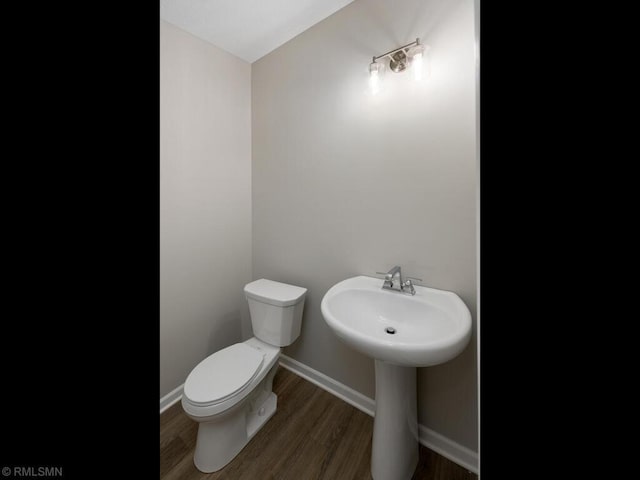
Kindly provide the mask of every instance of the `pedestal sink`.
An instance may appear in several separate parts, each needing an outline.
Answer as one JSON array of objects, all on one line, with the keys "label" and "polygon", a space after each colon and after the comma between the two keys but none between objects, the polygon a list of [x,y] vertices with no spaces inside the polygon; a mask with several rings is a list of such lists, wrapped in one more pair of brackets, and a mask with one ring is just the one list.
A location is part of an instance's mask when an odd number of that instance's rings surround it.
[{"label": "pedestal sink", "polygon": [[350,347],[375,359],[376,403],[374,423],[371,468],[373,480],[410,480],[418,463],[418,442],[416,368],[436,365],[450,360],[462,352],[471,337],[471,316],[467,307],[455,293],[415,285],[415,296],[382,288],[383,280],[366,276],[358,276],[339,282],[328,290],[321,303],[321,311],[326,322],[336,335]]}]

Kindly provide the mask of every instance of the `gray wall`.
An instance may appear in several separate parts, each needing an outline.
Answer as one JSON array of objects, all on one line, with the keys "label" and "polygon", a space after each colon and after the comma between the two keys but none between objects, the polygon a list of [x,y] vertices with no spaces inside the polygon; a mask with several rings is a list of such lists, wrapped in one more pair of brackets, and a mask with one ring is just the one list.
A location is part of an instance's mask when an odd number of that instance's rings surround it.
[{"label": "gray wall", "polygon": [[251,280],[251,65],[161,20],[160,33],[160,134],[161,197],[160,278],[160,395],[163,396],[183,383],[194,366],[211,353],[241,340],[248,328],[243,286]]},{"label": "gray wall", "polygon": [[[426,286],[456,291],[476,317],[476,116],[473,0],[357,0],[252,65],[252,137],[253,279],[264,277],[309,288],[301,337],[284,353],[373,398],[374,394],[374,361],[347,348],[328,329],[319,310],[322,296],[335,283],[351,276],[386,270],[399,263],[405,274],[422,278]],[[422,424],[473,450],[477,450],[477,405],[475,326],[471,344],[459,357],[441,366],[419,369],[419,419]],[[430,46],[431,79],[417,86],[408,74],[386,73],[385,90],[373,98],[367,92],[368,65],[372,57],[418,38]]]}]

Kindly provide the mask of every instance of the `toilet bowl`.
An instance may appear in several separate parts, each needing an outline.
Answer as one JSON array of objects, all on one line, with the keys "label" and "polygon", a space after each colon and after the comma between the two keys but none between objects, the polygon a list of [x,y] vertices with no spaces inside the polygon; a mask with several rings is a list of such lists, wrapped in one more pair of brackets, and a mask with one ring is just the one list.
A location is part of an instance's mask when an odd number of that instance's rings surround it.
[{"label": "toilet bowl", "polygon": [[249,306],[254,337],[243,342],[234,344],[214,353],[200,362],[191,372],[185,382],[181,404],[186,414],[199,423],[194,460],[194,464],[200,471],[208,473],[220,470],[234,458],[268,420],[276,413],[277,397],[272,390],[273,379],[277,370],[281,347],[292,344],[299,336],[306,289],[261,278],[246,285],[244,290]]}]

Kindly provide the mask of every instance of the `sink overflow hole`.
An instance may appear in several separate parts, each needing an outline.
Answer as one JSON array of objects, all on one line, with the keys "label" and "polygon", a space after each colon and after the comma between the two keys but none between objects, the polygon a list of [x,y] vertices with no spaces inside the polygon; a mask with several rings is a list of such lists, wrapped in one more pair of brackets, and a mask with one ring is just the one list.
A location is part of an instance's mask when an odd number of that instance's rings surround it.
[{"label": "sink overflow hole", "polygon": [[391,334],[395,334],[396,332],[396,330],[392,327],[387,327],[386,329],[386,333]]}]

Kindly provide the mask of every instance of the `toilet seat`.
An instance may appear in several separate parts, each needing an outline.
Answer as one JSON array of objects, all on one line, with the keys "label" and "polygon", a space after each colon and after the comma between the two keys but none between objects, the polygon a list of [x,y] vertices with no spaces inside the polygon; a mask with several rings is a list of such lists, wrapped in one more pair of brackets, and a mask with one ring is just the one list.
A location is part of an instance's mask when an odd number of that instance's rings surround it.
[{"label": "toilet seat", "polygon": [[265,357],[256,349],[249,346],[245,343],[237,343],[214,353],[198,364],[188,376],[184,386],[184,395],[191,405],[204,407],[221,403],[241,393],[252,381],[260,371]]}]

